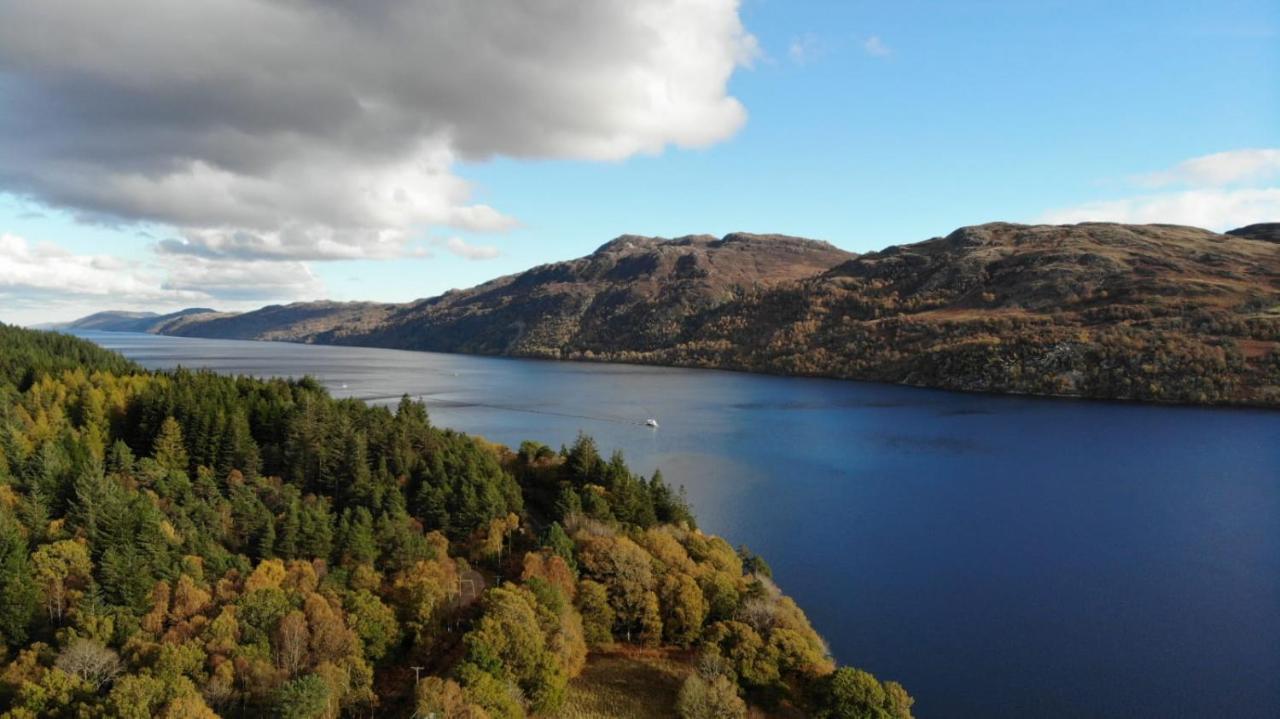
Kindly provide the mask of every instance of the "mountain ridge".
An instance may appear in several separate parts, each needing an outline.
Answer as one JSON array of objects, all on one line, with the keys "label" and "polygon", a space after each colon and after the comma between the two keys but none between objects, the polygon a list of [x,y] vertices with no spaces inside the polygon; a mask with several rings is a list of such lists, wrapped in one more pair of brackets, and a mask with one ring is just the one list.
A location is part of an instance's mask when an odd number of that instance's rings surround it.
[{"label": "mountain ridge", "polygon": [[1169,402],[1280,405],[1280,246],[1272,238],[1279,225],[1256,225],[1222,234],[1186,226],[1101,223],[1029,225],[996,222],[959,228],[948,235],[862,254],[846,252],[827,243],[782,235],[689,235],[672,239],[622,235],[575,260],[545,264],[469,288],[406,303],[294,303],[237,314],[190,313],[159,323],[154,332],[185,336],[277,340],[541,358],[629,362],[880,381],[963,390]]}]

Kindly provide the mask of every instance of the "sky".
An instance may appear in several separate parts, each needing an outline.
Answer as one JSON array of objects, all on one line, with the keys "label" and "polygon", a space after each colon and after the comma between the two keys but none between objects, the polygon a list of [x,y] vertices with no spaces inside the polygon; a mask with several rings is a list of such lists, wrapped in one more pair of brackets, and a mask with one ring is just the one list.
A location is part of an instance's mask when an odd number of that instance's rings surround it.
[{"label": "sky", "polygon": [[587,253],[619,234],[782,233],[822,239],[857,253],[925,239],[981,222],[1169,222],[1221,230],[1280,218],[1280,4],[1272,0],[1166,1],[856,0],[378,0],[357,4],[321,0],[120,0],[0,0],[0,321],[25,324],[67,320],[104,309],[167,311],[193,306],[232,310],[315,299],[406,301]]}]

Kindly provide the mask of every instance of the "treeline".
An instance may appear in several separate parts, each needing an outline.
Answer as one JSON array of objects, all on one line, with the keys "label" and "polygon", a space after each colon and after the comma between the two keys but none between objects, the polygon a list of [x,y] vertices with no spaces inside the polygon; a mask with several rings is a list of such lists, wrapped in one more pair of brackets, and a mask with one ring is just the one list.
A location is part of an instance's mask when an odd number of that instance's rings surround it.
[{"label": "treeline", "polygon": [[798,606],[779,592],[763,559],[698,531],[684,496],[661,479],[633,474],[618,453],[606,460],[587,436],[560,450],[526,442],[517,452],[432,425],[422,404],[403,399],[395,410],[333,399],[314,381],[258,380],[187,371],[147,372],[84,341],[0,326],[0,707],[2,717],[291,717],[387,716],[490,717],[554,716],[591,651],[621,644],[683,648],[697,658],[674,711],[687,718],[745,716],[747,703],[829,717],[909,717],[911,700],[899,685],[835,664]]},{"label": "treeline", "polygon": [[51,332],[34,332],[0,323],[0,386],[24,391],[40,376],[71,369],[100,370],[120,374],[136,371],[138,366],[118,354],[70,336]]}]

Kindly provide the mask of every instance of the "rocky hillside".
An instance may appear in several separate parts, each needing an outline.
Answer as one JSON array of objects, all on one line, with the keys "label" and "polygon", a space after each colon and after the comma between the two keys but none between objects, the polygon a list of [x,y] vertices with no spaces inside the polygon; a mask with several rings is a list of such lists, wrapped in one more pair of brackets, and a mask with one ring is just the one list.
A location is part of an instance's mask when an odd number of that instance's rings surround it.
[{"label": "rocky hillside", "polygon": [[959,229],[949,236],[857,257],[817,277],[759,292],[695,319],[669,348],[639,355],[607,354],[609,358],[875,380],[965,390],[1179,402],[1280,404],[1280,246],[1269,242],[1184,227],[1087,224],[1072,226],[1027,226],[999,223]]},{"label": "rocky hillside", "polygon": [[692,236],[673,239],[621,236],[584,258],[537,267],[520,274],[503,277],[476,287],[404,305],[357,303],[306,303],[269,307],[245,314],[206,317],[161,328],[162,333],[205,337],[282,340],[369,345],[441,351],[555,357],[584,345],[618,343],[619,347],[663,348],[688,317],[713,309],[750,292],[816,275],[855,256],[826,243],[777,235],[732,234],[725,237]]},{"label": "rocky hillside", "polygon": [[1182,226],[1095,224],[1034,226],[994,223],[960,229],[946,236],[856,257],[824,243],[787,237],[735,234],[719,239],[699,235],[671,240],[623,236],[579,260],[547,265],[464,290],[404,305],[320,304],[273,307],[241,315],[193,315],[156,331],[196,336],[274,339],[519,356],[635,362],[872,380],[965,390],[1197,403],[1280,404],[1280,225],[1257,225],[1223,234]]}]

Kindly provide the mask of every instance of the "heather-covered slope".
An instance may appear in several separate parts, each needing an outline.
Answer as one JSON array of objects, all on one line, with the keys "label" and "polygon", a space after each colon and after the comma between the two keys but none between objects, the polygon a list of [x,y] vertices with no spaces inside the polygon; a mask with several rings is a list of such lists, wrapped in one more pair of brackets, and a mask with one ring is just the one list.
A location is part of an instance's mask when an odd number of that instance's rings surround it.
[{"label": "heather-covered slope", "polygon": [[688,319],[729,303],[748,292],[816,275],[854,256],[825,243],[789,237],[732,234],[718,240],[706,235],[667,240],[627,236],[613,240],[586,258],[544,266],[471,289],[417,302],[391,315],[382,327],[354,341],[401,348],[550,357],[574,356],[593,346],[609,351],[664,348],[680,333]]},{"label": "heather-covered slope", "polygon": [[519,274],[499,278],[477,287],[403,305],[363,303],[303,303],[271,307],[238,315],[206,316],[160,328],[160,333],[219,338],[260,339],[369,345],[444,351],[554,357],[583,342],[616,342],[623,346],[662,347],[686,317],[733,300],[745,291],[816,275],[855,256],[823,242],[775,235],[730,234],[723,239],[695,235],[671,240],[623,235],[584,258],[540,266]]},{"label": "heather-covered slope", "polygon": [[865,379],[969,390],[1166,401],[1276,404],[1280,399],[1280,246],[1186,227],[1089,224],[1065,227],[1025,226],[999,223],[960,229],[948,236],[858,257],[819,277],[757,293],[697,318],[670,348],[625,359],[656,362]]}]

